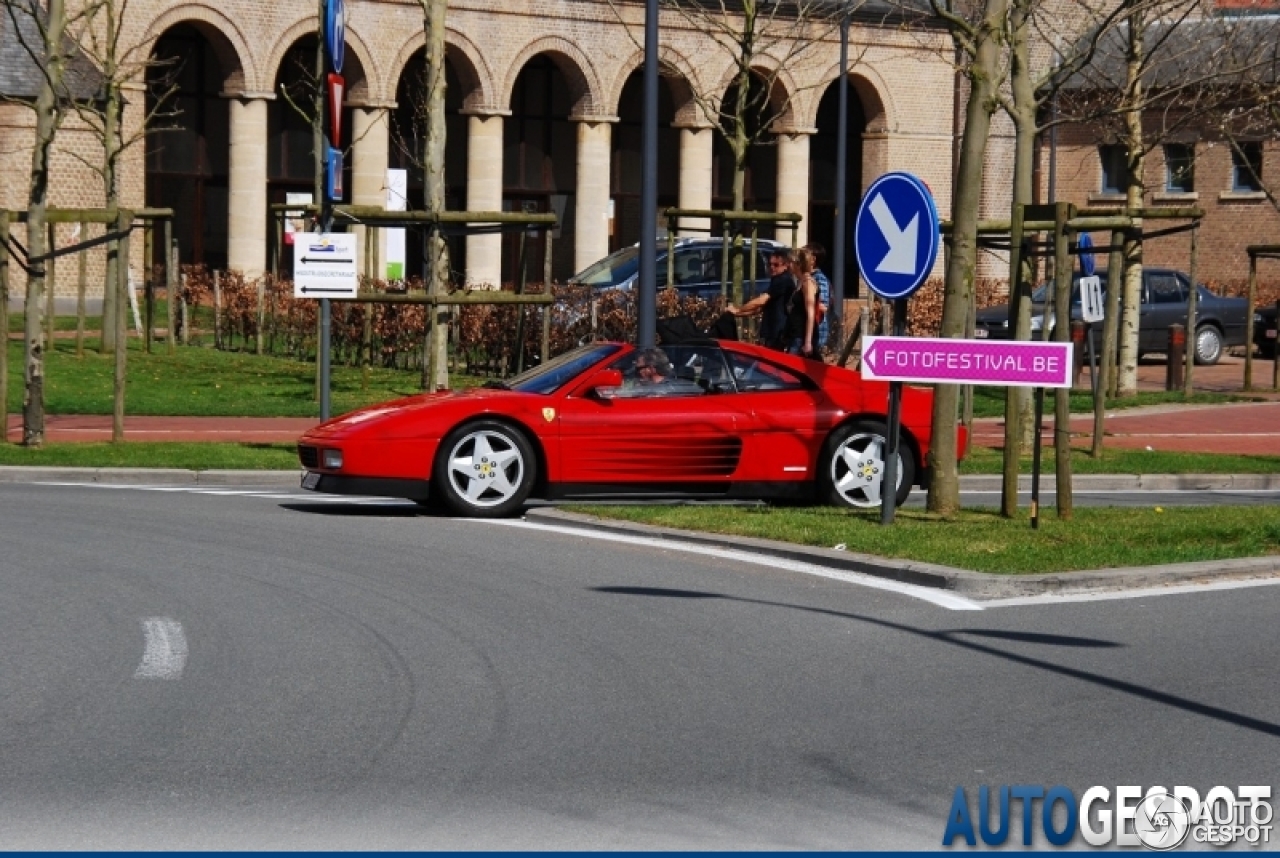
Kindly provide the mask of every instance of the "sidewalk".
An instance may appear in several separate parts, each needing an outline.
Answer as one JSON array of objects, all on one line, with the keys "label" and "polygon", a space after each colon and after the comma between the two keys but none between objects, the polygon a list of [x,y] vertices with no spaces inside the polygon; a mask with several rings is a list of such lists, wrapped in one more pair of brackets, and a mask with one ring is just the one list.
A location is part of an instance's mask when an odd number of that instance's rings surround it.
[{"label": "sidewalk", "polygon": [[[306,431],[320,422],[315,418],[184,417],[126,416],[124,428],[126,441],[220,441],[254,443],[293,443]],[[104,415],[45,415],[45,438],[46,442],[110,441],[112,436],[112,417]],[[21,440],[22,415],[9,415],[7,440],[11,441]]]}]

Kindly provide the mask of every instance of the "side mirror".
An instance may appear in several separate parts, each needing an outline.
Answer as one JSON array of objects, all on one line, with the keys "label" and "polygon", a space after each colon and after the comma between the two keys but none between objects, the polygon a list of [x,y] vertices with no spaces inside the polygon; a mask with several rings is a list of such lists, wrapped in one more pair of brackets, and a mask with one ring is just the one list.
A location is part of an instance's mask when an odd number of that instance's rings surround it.
[{"label": "side mirror", "polygon": [[616,369],[604,369],[593,374],[587,381],[581,390],[582,396],[593,395],[599,398],[611,398],[617,389],[622,386],[623,380],[621,371]]}]

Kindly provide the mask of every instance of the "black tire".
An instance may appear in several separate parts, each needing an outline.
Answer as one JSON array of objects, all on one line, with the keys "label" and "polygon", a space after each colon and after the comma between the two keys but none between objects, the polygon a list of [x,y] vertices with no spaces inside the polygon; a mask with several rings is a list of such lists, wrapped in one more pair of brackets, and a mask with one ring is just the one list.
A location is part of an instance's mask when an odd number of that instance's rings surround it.
[{"label": "black tire", "polygon": [[449,510],[461,516],[491,518],[510,516],[521,508],[530,494],[537,473],[537,459],[532,447],[522,432],[506,423],[494,420],[482,420],[456,427],[442,442],[436,454],[432,477],[435,494]]},{"label": "black tire", "polygon": [[1205,324],[1197,327],[1194,345],[1195,351],[1195,364],[1200,365],[1215,365],[1220,359],[1224,350],[1222,333],[1213,324]]},{"label": "black tire", "polygon": [[[831,434],[824,445],[818,465],[821,498],[832,505],[859,508],[881,507],[880,490],[884,477],[883,472],[888,430],[884,422],[867,420],[842,425]],[[905,502],[915,482],[915,462],[909,447],[903,443],[900,435],[898,454],[898,476],[896,501],[899,506]]]}]

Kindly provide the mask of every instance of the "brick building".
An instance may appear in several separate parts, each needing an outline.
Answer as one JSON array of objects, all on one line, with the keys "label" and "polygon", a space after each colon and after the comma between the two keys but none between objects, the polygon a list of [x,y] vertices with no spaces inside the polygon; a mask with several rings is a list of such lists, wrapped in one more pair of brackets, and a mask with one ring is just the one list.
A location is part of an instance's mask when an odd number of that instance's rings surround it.
[{"label": "brick building", "polygon": [[[1280,212],[1266,192],[1280,190],[1280,143],[1274,125],[1244,121],[1261,93],[1274,92],[1280,82],[1274,49],[1280,38],[1280,18],[1252,13],[1280,11],[1275,0],[1219,0],[1217,7],[1227,13],[1181,23],[1173,32],[1153,24],[1147,42],[1158,45],[1144,76],[1150,102],[1144,116],[1143,206],[1152,207],[1198,207],[1205,212],[1198,238],[1198,279],[1234,293],[1243,287],[1248,271],[1247,245],[1280,242]],[[1119,116],[1062,126],[1056,135],[1056,198],[1097,209],[1124,209],[1128,171]],[[1068,83],[1062,94],[1063,111],[1081,113],[1114,103],[1114,99],[1092,99],[1099,90],[1112,90],[1124,80],[1124,45],[1120,33],[1102,44],[1091,66]],[[1148,264],[1188,269],[1191,243],[1186,233],[1145,242],[1144,259]],[[1041,175],[1047,178],[1052,151],[1042,148]],[[1233,126],[1234,143],[1224,130]],[[1280,282],[1280,270],[1268,278]]]},{"label": "brick building", "polygon": [[[638,237],[642,7],[594,0],[530,0],[498,7],[488,0],[451,2],[447,24],[447,204],[451,209],[553,211],[561,218],[553,271],[561,279]],[[124,120],[127,135],[139,134],[146,111],[154,108],[157,77],[172,74],[177,87],[144,143],[134,146],[121,183],[126,205],[174,207],[183,261],[253,273],[268,269],[268,205],[312,190],[311,130],[285,98],[315,54],[315,2],[232,0],[217,3],[133,0],[122,43],[156,63],[131,85]],[[942,32],[904,32],[883,4],[863,6],[851,26],[849,200],[855,205],[862,187],[886,170],[910,169],[931,184],[943,212],[949,211],[953,129],[953,71],[944,58],[950,41]],[[384,206],[388,168],[411,168],[402,140],[411,122],[411,96],[425,57],[421,9],[408,0],[348,0],[346,36],[347,202]],[[772,127],[774,144],[755,151],[748,176],[748,207],[803,213],[802,236],[832,245],[839,43],[833,30],[776,76],[776,99],[788,108]],[[727,152],[693,94],[725,95],[732,80],[732,60],[686,23],[663,14],[661,44],[659,204],[696,208],[728,208],[731,176]],[[72,119],[56,139],[53,203],[62,206],[101,205],[103,183],[83,162],[100,158],[100,145]],[[0,103],[0,206],[25,208],[32,114],[18,104]],[[512,251],[501,236],[472,236],[456,242],[453,259],[470,283],[511,280]],[[421,184],[410,169],[409,205],[421,200]],[[74,288],[60,269],[58,294]]]}]

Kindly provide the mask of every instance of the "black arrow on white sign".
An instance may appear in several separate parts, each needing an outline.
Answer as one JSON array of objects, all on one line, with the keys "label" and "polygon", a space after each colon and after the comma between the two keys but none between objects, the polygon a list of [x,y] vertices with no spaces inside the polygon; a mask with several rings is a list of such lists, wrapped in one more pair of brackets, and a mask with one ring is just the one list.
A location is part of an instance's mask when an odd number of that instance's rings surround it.
[{"label": "black arrow on white sign", "polygon": [[320,258],[303,256],[301,260],[302,264],[315,264],[319,263],[330,264],[335,264],[354,265],[355,259],[333,258]]},{"label": "black arrow on white sign", "polygon": [[303,286],[300,290],[303,294],[316,293],[329,293],[350,294],[355,290],[346,288],[314,287]]}]

